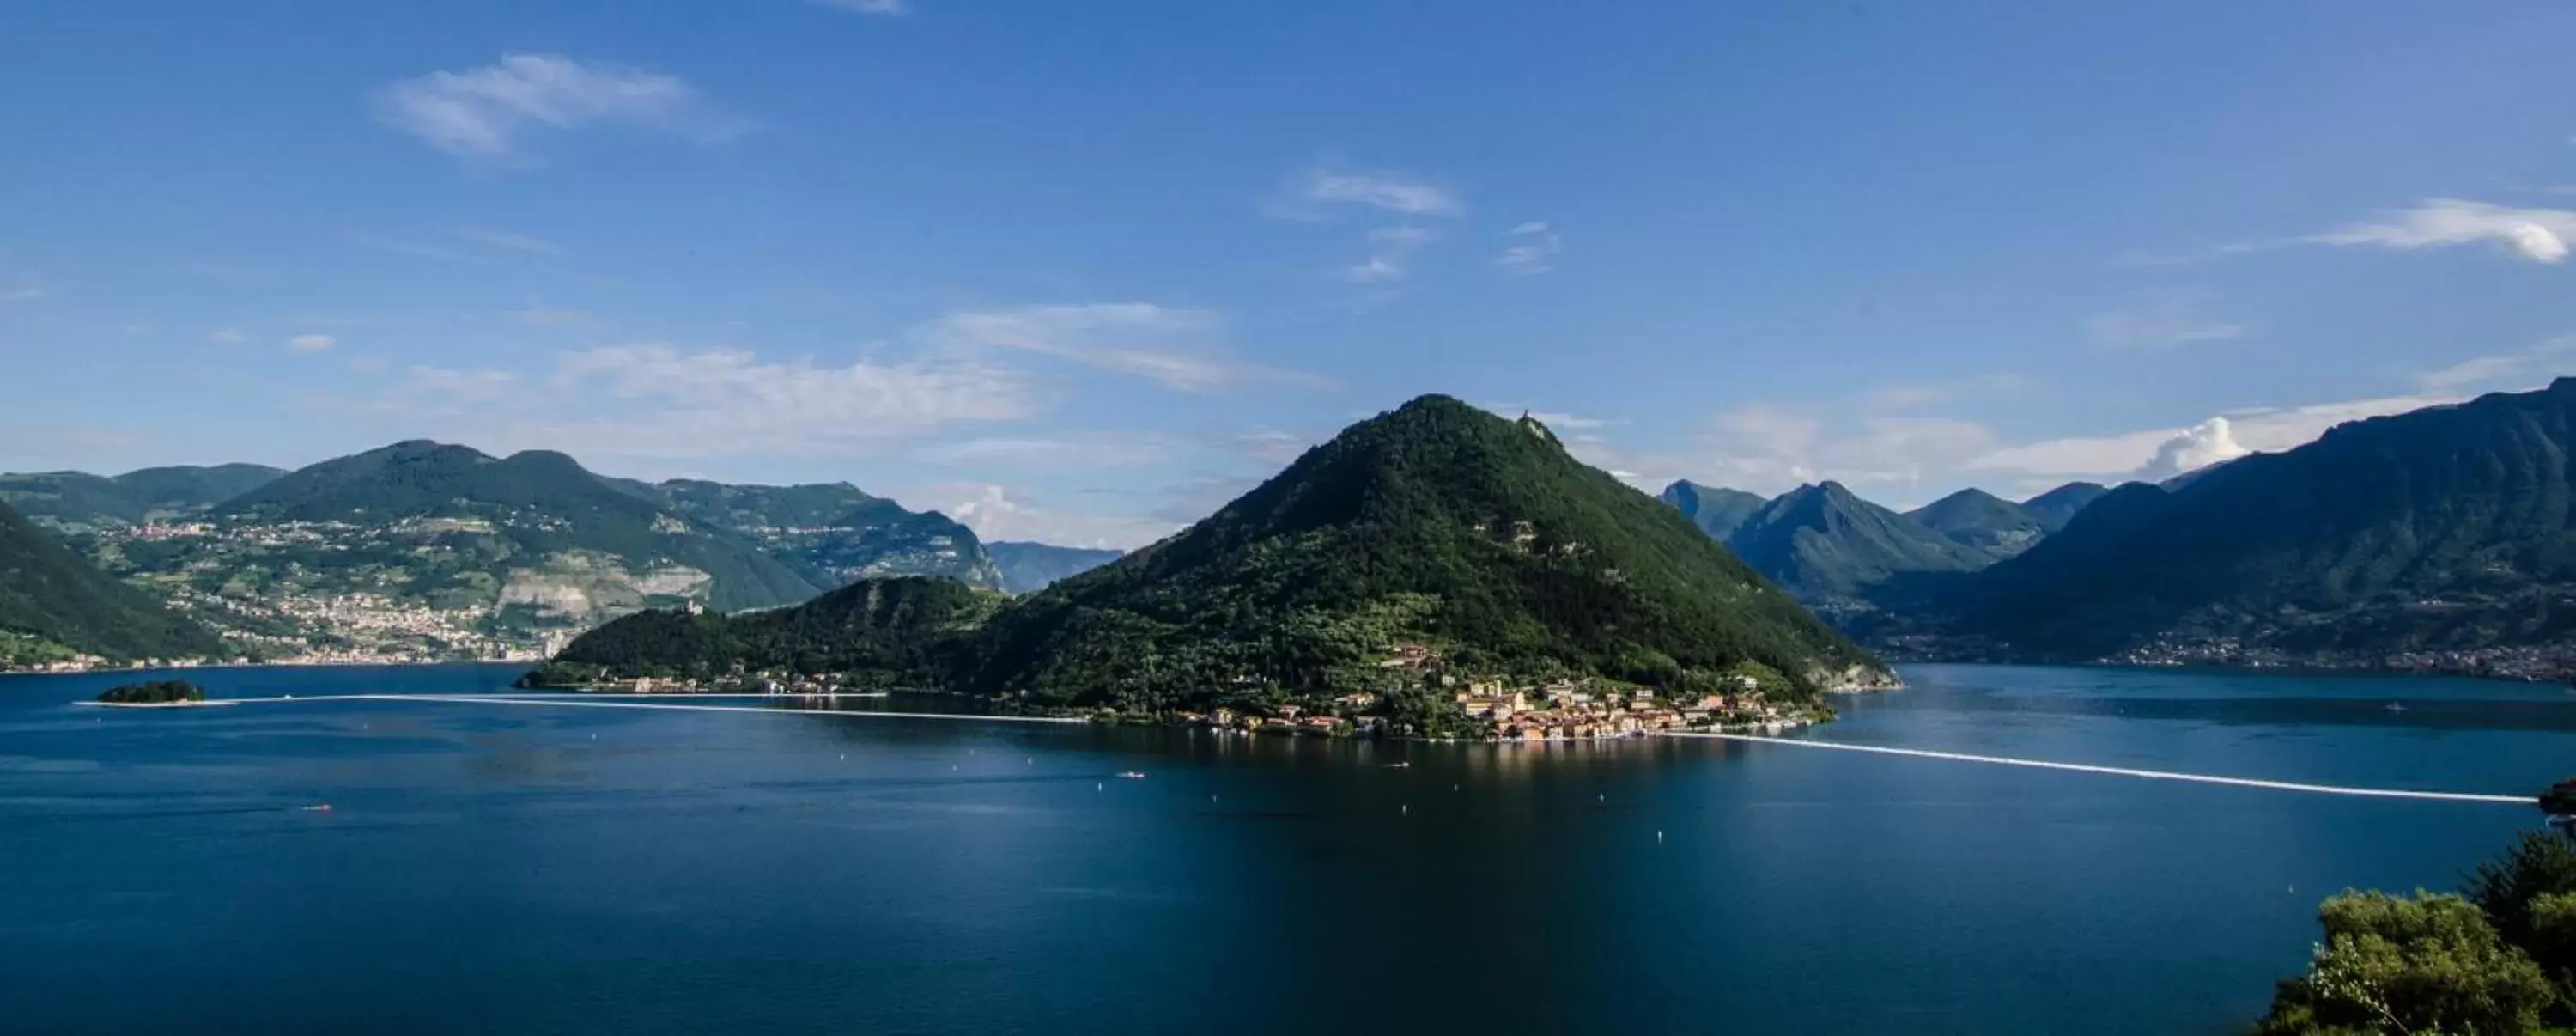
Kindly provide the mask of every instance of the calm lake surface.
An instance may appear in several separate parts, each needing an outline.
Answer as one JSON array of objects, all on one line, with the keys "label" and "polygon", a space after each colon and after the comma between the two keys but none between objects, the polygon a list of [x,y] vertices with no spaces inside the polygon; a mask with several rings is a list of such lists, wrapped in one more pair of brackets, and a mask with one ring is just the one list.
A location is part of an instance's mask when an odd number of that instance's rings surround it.
[{"label": "calm lake surface", "polygon": [[[76,705],[129,676],[0,677],[0,1000],[9,1032],[1127,1032],[1462,1030],[1927,1033],[2224,1033],[2261,1013],[2273,981],[2304,964],[2318,898],[2343,886],[2445,887],[2539,819],[2520,806],[2362,799],[1764,745],[1672,740],[1545,746],[1382,745],[891,717],[708,713],[409,702],[312,702],[156,711]],[[2522,794],[2576,772],[2576,699],[2554,685],[1923,665],[1906,691],[1841,701],[1845,719],[1806,734],[1819,739],[2318,783]],[[205,671],[190,675],[215,695],[500,692],[519,667]]]}]

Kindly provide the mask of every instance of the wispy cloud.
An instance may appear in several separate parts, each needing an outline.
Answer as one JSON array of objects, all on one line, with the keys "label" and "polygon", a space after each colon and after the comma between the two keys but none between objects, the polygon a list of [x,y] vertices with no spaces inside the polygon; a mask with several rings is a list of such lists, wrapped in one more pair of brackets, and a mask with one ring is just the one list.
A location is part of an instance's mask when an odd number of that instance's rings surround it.
[{"label": "wispy cloud", "polygon": [[217,344],[228,345],[236,345],[248,341],[248,336],[242,331],[232,328],[223,328],[210,332],[207,336],[209,341]]},{"label": "wispy cloud", "polygon": [[285,344],[288,350],[300,353],[316,353],[331,350],[338,344],[334,336],[323,334],[303,334],[288,339]]},{"label": "wispy cloud", "polygon": [[2432,198],[2409,208],[2382,213],[2377,220],[2357,223],[2303,240],[2330,245],[2369,246],[2406,250],[2484,243],[2501,244],[2512,254],[2529,261],[2555,265],[2569,256],[2568,238],[2576,235],[2576,211],[2539,208],[2512,208],[2462,199]]},{"label": "wispy cloud", "polygon": [[1145,378],[1180,391],[1210,392],[1252,383],[1273,383],[1324,387],[1330,384],[1317,376],[1238,361],[1213,353],[1204,346],[1223,325],[1217,315],[1206,310],[1170,308],[1150,303],[1092,303],[1034,306],[951,313],[923,325],[917,332],[935,343],[954,348],[998,348],[1024,351]]},{"label": "wispy cloud", "polygon": [[506,163],[522,159],[522,138],[534,130],[571,128],[589,124],[620,124],[658,129],[714,140],[736,133],[740,125],[678,77],[612,64],[583,62],[557,54],[513,54],[492,65],[460,71],[440,71],[390,84],[375,92],[374,106],[377,119],[459,159],[485,163]]},{"label": "wispy cloud", "polygon": [[815,5],[843,11],[874,16],[902,16],[910,11],[908,0],[811,0]]},{"label": "wispy cloud", "polygon": [[2497,388],[2516,387],[2549,373],[2551,365],[2562,363],[2570,353],[2576,353],[2576,335],[2563,335],[2545,340],[2520,351],[2472,357],[2443,367],[2419,373],[2415,379],[2425,393],[2440,395],[2460,395]]},{"label": "wispy cloud", "polygon": [[26,302],[44,299],[54,295],[52,289],[39,285],[32,285],[0,292],[0,302]]},{"label": "wispy cloud", "polygon": [[1303,181],[1301,194],[1304,201],[1320,205],[1346,205],[1367,207],[1412,216],[1453,217],[1465,213],[1466,205],[1453,192],[1419,178],[1397,172],[1312,170]]},{"label": "wispy cloud", "polygon": [[530,236],[485,228],[467,227],[455,231],[456,236],[465,240],[488,246],[540,255],[554,256],[563,254],[563,247],[555,243]]},{"label": "wispy cloud", "polygon": [[1075,512],[1051,507],[1044,500],[1001,484],[957,481],[902,494],[917,505],[927,504],[967,525],[985,540],[1033,540],[1065,546],[1124,549],[1141,547],[1176,531],[1180,523],[1157,518]]},{"label": "wispy cloud", "polygon": [[1556,260],[1563,250],[1561,237],[1545,223],[1533,221],[1520,224],[1509,232],[1515,242],[1507,246],[1494,260],[1494,265],[1506,275],[1525,276],[1544,273],[1554,269]]},{"label": "wispy cloud", "polygon": [[1404,263],[1409,255],[1437,238],[1437,232],[1418,225],[1405,224],[1372,230],[1365,237],[1371,251],[1365,260],[1345,269],[1345,276],[1356,283],[1385,283],[1403,279],[1407,272]]},{"label": "wispy cloud", "polygon": [[2085,331],[2091,341],[2102,348],[2116,350],[2146,350],[2170,348],[2190,344],[2231,340],[2243,337],[2248,330],[2243,324],[2208,319],[2197,315],[2190,306],[2178,301],[2168,301],[2157,305],[2102,313],[2086,320]]},{"label": "wispy cloud", "polygon": [[1888,384],[1871,391],[1864,397],[1865,404],[1872,409],[1899,410],[2023,394],[2037,388],[2037,382],[2025,376],[2006,372],[1998,372],[1974,376],[1926,381]]}]

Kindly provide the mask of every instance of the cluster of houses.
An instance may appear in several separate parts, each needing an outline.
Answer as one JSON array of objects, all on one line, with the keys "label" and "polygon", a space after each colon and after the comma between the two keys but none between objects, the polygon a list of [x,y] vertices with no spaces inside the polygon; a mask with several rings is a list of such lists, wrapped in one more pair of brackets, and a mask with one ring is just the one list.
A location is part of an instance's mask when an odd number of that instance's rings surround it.
[{"label": "cluster of houses", "polygon": [[[1803,710],[1786,709],[1759,696],[1759,680],[1750,674],[1732,678],[1730,692],[1660,699],[1652,688],[1565,680],[1516,687],[1497,677],[1460,679],[1441,670],[1439,655],[1423,644],[1402,644],[1378,666],[1407,673],[1435,692],[1445,692],[1468,719],[1482,722],[1492,740],[1531,741],[1632,737],[1671,731],[1733,727],[1758,727],[1776,730],[1810,719]],[[1176,718],[1186,724],[1237,732],[1341,736],[1385,734],[1388,720],[1381,714],[1382,695],[1355,691],[1319,704],[1283,704],[1263,711],[1229,708],[1180,713]]]}]

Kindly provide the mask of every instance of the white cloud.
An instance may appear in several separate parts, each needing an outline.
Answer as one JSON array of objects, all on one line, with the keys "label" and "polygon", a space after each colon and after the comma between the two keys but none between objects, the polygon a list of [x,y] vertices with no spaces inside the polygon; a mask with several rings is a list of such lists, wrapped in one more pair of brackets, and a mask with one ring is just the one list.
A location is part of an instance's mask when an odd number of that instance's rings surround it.
[{"label": "white cloud", "polygon": [[2087,335],[2097,346],[2117,350],[2161,349],[2190,344],[2230,340],[2242,337],[2248,330],[2241,324],[2199,318],[2180,302],[2169,302],[2158,306],[2099,314],[2086,322]]},{"label": "white cloud", "polygon": [[[1036,410],[1024,380],[1011,372],[981,364],[861,361],[842,366],[818,365],[809,360],[769,361],[739,348],[684,352],[666,345],[648,344],[585,350],[562,357],[545,393],[557,400],[584,401],[606,415],[552,424],[561,437],[595,452],[662,457],[689,457],[767,453],[800,456],[861,454],[892,442],[967,423],[1022,420]],[[549,401],[549,412],[567,408]]]},{"label": "white cloud", "polygon": [[2154,456],[2130,476],[2137,480],[2158,482],[2213,464],[2248,455],[2253,451],[2236,441],[2230,422],[2225,417],[2213,417],[2160,443]]},{"label": "white cloud", "polygon": [[1366,284],[1391,282],[1403,279],[1407,272],[1403,262],[1412,252],[1437,239],[1438,233],[1428,228],[1410,223],[1371,230],[1366,236],[1371,252],[1367,259],[1344,270],[1344,276],[1353,282]]},{"label": "white cloud", "polygon": [[306,334],[289,338],[285,344],[289,350],[301,353],[315,353],[329,350],[337,346],[337,341],[333,336],[322,334]]},{"label": "white cloud", "polygon": [[1063,546],[1123,549],[1141,547],[1176,532],[1179,524],[1150,517],[1072,513],[1055,510],[1009,487],[987,483],[948,483],[905,495],[930,501],[934,507],[973,529],[984,540],[1032,540]]},{"label": "white cloud", "polygon": [[2568,238],[2576,233],[2576,212],[2554,209],[2519,209],[2460,199],[2432,198],[2411,208],[2383,213],[2378,222],[2357,223],[2306,239],[2318,243],[2338,245],[2366,245],[2405,250],[2489,242],[2500,244],[2525,260],[2553,264],[2563,261],[2569,253]]},{"label": "white cloud", "polygon": [[950,313],[916,329],[933,342],[955,348],[1001,348],[1025,351],[1146,378],[1177,390],[1192,392],[1218,391],[1252,383],[1300,384],[1319,387],[1329,384],[1311,375],[1248,364],[1216,355],[1198,345],[1222,330],[1222,320],[1211,311],[1165,307],[1150,303],[1093,303],[1030,306]]},{"label": "white cloud", "polygon": [[489,246],[535,254],[552,256],[564,254],[564,247],[552,242],[525,235],[491,229],[467,227],[455,231],[456,236],[465,240]]},{"label": "white cloud", "polygon": [[1412,216],[1454,217],[1465,212],[1465,204],[1448,190],[1402,174],[1382,172],[1315,170],[1308,175],[1301,193],[1306,201],[1323,204],[1365,206]]},{"label": "white cloud", "polygon": [[492,65],[455,72],[441,71],[387,85],[373,97],[376,118],[458,158],[489,163],[519,158],[521,137],[533,129],[566,129],[586,124],[613,123],[657,128],[711,138],[727,136],[734,128],[730,121],[680,78],[612,64],[586,63],[556,54],[513,54]]},{"label": "white cloud", "polygon": [[900,16],[909,12],[909,0],[812,0],[816,5],[837,10],[875,16]]},{"label": "white cloud", "polygon": [[983,437],[932,446],[917,451],[916,456],[928,462],[953,465],[995,465],[1041,467],[1055,471],[1143,466],[1167,461],[1174,452],[1171,444],[1155,437],[1130,435],[1076,435],[1057,437]]},{"label": "white cloud", "polygon": [[209,333],[207,337],[212,343],[227,345],[236,345],[247,341],[248,337],[245,333],[237,329],[229,328],[222,328]]},{"label": "white cloud", "polygon": [[1548,229],[1547,223],[1534,221],[1520,224],[1509,233],[1519,241],[1506,247],[1494,261],[1494,265],[1506,275],[1527,276],[1554,270],[1555,260],[1563,252],[1561,237]]}]

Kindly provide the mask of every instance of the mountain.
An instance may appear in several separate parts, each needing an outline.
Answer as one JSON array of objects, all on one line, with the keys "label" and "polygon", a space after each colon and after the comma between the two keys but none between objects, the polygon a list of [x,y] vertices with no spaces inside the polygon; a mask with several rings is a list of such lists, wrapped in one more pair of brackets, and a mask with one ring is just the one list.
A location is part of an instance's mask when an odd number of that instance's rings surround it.
[{"label": "mountain", "polygon": [[1954,493],[1904,515],[1931,530],[1985,554],[1998,558],[2011,556],[2029,548],[2047,533],[2044,524],[2021,507],[1972,487]]},{"label": "mountain", "polygon": [[1724,542],[1750,517],[1768,503],[1767,499],[1755,494],[1729,488],[1701,486],[1683,479],[1666,486],[1660,498],[1667,504],[1676,508],[1711,538]]},{"label": "mountain", "polygon": [[[1387,688],[1403,676],[1385,660],[1412,649],[1465,672],[1635,681],[1679,691],[1731,689],[1760,672],[1805,696],[1826,685],[1891,683],[1886,669],[1664,505],[1573,459],[1541,423],[1506,420],[1446,396],[1428,396],[1352,427],[1183,533],[995,608],[982,622],[967,621],[963,604],[893,624],[933,642],[920,650],[868,648],[861,662],[893,666],[876,679],[933,682],[950,690],[1052,706],[1108,705],[1153,712],[1251,696],[1319,696]],[[655,656],[658,667],[703,675],[787,665],[797,656],[834,651],[834,636],[777,638],[770,622],[833,630],[836,621],[819,615],[691,620],[711,628],[688,636],[697,649]],[[628,617],[574,641],[545,671],[554,679],[624,664],[667,636],[673,615]],[[791,612],[821,612],[854,595],[918,593],[875,579]]]},{"label": "mountain", "polygon": [[723,610],[795,604],[820,590],[732,532],[696,521],[602,480],[562,453],[529,450],[498,459],[466,447],[416,440],[324,462],[285,475],[221,505],[214,513],[231,524],[338,523],[395,535],[403,540],[378,550],[340,553],[340,568],[389,565],[412,594],[460,592],[577,619],[640,607],[654,599],[698,599]]},{"label": "mountain", "polygon": [[2052,534],[2063,528],[2081,510],[2110,492],[2108,488],[2095,483],[2078,481],[2059,486],[2022,502],[2021,509],[2039,524],[2044,534]]},{"label": "mountain", "polygon": [[823,595],[798,607],[728,616],[692,611],[647,611],[615,621],[575,640],[542,668],[548,675],[531,682],[577,684],[614,674],[691,672],[714,660],[784,667],[802,673],[863,674],[876,686],[917,686],[945,679],[962,638],[970,636],[992,609],[997,598],[952,580],[923,577],[867,579]]},{"label": "mountain", "polygon": [[1123,556],[1123,551],[1061,547],[1033,542],[994,541],[983,545],[998,567],[1001,575],[1001,589],[1014,594],[1034,592],[1063,579],[1114,561]]},{"label": "mountain", "polygon": [[2470,402],[2344,424],[2297,450],[2239,458],[2177,490],[2146,484],[2123,485],[2082,510],[2056,536],[1979,574],[1926,587],[1922,628],[1937,637],[1990,646],[1986,653],[2010,657],[2085,659],[2141,652],[2257,650],[2324,662],[2363,660],[2415,649],[2464,649],[2543,644],[2576,634],[2576,442],[2576,379],[2561,378],[2540,392],[2486,395]]},{"label": "mountain", "polygon": [[110,478],[74,471],[0,475],[0,501],[10,504],[23,515],[69,525],[93,525],[105,522],[138,524],[157,518],[189,516],[284,474],[278,469],[246,464],[230,464],[211,467],[166,467],[142,469]]},{"label": "mountain", "polygon": [[906,575],[941,576],[991,590],[1005,588],[1004,574],[971,529],[937,512],[915,512],[844,483],[785,486],[734,485],[678,479],[651,486],[630,482],[630,487],[702,521],[731,530],[760,544],[771,557],[816,586],[836,587],[859,579]]},{"label": "mountain", "polygon": [[220,654],[223,647],[204,628],[170,611],[149,595],[113,579],[53,539],[5,503],[0,503],[0,662],[44,660],[45,656],[77,652],[127,659],[202,657]]},{"label": "mountain", "polygon": [[1861,499],[1839,484],[1831,481],[1801,487],[1773,500],[1744,521],[1727,543],[1743,560],[1803,600],[1842,608],[1858,605],[1867,590],[1900,575],[1930,572],[1965,572],[1991,564],[1994,555],[1943,536],[1913,519]]}]

